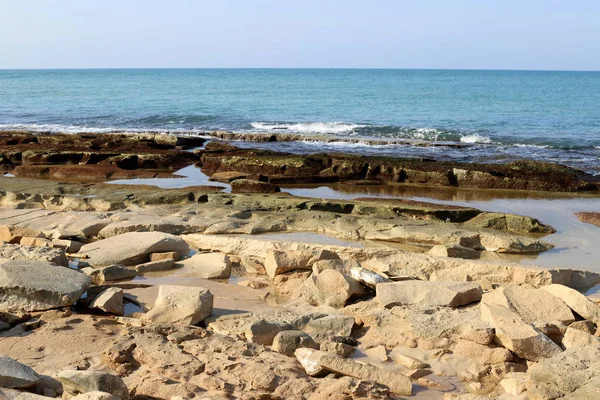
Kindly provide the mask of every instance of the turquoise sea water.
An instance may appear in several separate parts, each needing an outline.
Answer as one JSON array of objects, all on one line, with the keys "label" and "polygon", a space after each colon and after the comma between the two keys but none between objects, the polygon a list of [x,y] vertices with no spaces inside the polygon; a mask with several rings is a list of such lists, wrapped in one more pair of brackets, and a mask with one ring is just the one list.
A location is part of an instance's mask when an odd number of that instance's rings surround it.
[{"label": "turquoise sea water", "polygon": [[468,161],[503,162],[521,158],[530,158],[564,163],[595,173],[600,173],[600,72],[484,71],[434,70],[222,69],[131,69],[127,70],[0,70],[0,129],[20,128],[41,131],[107,131],[114,130],[200,132],[210,130],[228,130],[242,132],[289,132],[327,135],[463,143],[465,148],[397,146],[371,146],[360,144],[289,143],[277,145],[289,151],[351,151],[368,154],[413,155]]}]

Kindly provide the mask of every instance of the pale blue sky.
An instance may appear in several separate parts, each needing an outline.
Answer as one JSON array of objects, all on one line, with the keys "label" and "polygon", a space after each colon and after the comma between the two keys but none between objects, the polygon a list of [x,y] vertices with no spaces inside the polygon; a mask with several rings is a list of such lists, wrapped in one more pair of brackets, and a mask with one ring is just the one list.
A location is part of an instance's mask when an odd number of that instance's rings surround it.
[{"label": "pale blue sky", "polygon": [[296,0],[96,0],[0,0],[0,68],[243,67],[400,68],[600,70],[600,0],[590,0]]}]

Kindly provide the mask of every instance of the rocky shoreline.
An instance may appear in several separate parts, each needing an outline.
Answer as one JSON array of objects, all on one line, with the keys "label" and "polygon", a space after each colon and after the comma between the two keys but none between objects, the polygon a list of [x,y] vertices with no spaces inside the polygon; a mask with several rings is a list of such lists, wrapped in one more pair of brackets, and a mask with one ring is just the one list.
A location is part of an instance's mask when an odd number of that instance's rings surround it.
[{"label": "rocky shoreline", "polygon": [[[554,247],[543,239],[555,229],[532,217],[399,199],[359,198],[349,201],[303,198],[276,191],[278,184],[333,181],[397,184],[410,181],[432,186],[493,187],[550,191],[599,191],[596,178],[566,167],[537,163],[494,166],[337,155],[302,156],[237,148],[228,143],[159,135],[37,135],[17,133],[0,135],[0,158],[3,170],[17,177],[0,177],[0,398],[23,400],[66,399],[383,399],[394,398],[461,399],[594,399],[600,389],[600,299],[597,295],[600,274],[581,270],[537,267],[507,262],[502,255],[538,254]],[[103,183],[108,178],[166,176],[194,162],[213,180],[231,183],[232,194],[210,185],[173,189]]]}]

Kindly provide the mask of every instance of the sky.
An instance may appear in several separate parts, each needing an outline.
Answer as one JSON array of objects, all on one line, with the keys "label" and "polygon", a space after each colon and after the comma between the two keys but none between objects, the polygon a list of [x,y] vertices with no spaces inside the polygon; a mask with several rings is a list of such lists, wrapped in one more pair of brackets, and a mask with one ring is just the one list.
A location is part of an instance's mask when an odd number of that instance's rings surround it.
[{"label": "sky", "polygon": [[255,0],[0,0],[0,68],[290,68],[417,68],[450,69],[600,70],[600,0]]}]

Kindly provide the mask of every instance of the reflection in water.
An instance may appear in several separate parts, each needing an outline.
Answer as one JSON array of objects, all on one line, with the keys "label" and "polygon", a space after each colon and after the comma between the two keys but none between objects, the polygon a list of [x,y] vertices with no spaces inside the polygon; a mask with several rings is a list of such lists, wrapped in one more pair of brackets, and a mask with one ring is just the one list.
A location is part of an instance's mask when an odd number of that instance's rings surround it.
[{"label": "reflection in water", "polygon": [[230,185],[218,182],[210,181],[208,176],[202,172],[200,168],[191,165],[175,172],[173,174],[182,176],[182,178],[145,178],[114,180],[105,183],[116,184],[147,185],[155,186],[160,188],[169,189],[181,188],[193,186],[209,186],[222,187],[225,192],[230,192]]}]

